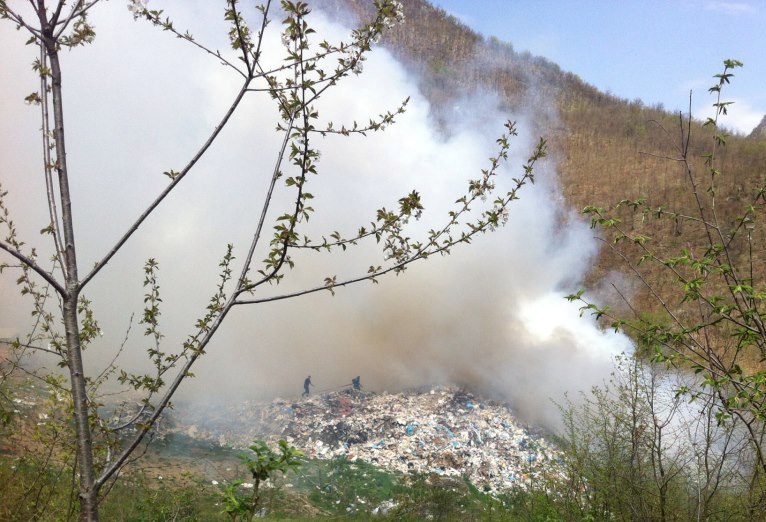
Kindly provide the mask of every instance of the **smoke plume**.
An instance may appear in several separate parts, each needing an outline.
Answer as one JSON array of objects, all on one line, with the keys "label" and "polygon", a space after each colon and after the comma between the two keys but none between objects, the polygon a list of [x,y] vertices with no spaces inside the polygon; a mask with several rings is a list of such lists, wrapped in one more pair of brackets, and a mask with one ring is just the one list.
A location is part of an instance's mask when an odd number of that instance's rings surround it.
[{"label": "smoke plume", "polygon": [[[451,381],[509,401],[522,418],[554,427],[559,416],[551,400],[601,382],[611,366],[611,356],[631,348],[626,338],[603,330],[562,297],[578,288],[598,249],[590,230],[573,211],[562,207],[553,160],[545,160],[537,170],[536,184],[524,187],[504,228],[455,249],[451,256],[421,262],[401,275],[330,292],[235,309],[180,393],[191,400],[232,400],[299,394],[304,376],[311,375],[318,390],[338,388],[359,374],[366,390],[393,390]],[[109,3],[92,14],[98,37],[93,45],[63,53],[65,112],[79,255],[82,267],[89,267],[105,253],[167,182],[164,171],[180,169],[217,123],[237,89],[239,79],[208,55],[143,23],[133,22],[123,5]],[[537,137],[528,135],[535,114],[502,114],[494,94],[478,92],[445,111],[450,115],[448,133],[434,125],[433,109],[418,91],[416,80],[383,49],[376,49],[364,64],[364,73],[340,84],[320,103],[321,120],[348,125],[395,108],[410,95],[408,110],[386,132],[345,139],[333,135],[321,139],[320,175],[309,182],[316,210],[305,233],[349,235],[374,219],[376,208],[394,208],[398,199],[415,188],[421,192],[426,210],[411,234],[435,228],[493,154],[505,120],[516,119],[521,127],[499,185],[509,188]],[[105,336],[88,353],[95,370],[109,360],[129,333],[120,362],[128,369],[141,369],[148,344],[137,321],[143,307],[143,262],[150,257],[159,261],[164,342],[168,349],[184,341],[214,291],[219,260],[230,242],[241,261],[260,209],[280,138],[274,131],[276,112],[267,96],[247,101],[193,173],[86,290],[95,307]],[[7,94],[0,99],[0,175],[19,229],[34,244],[45,244],[36,231],[46,226],[37,108],[23,105],[23,97],[37,88],[30,66],[35,49],[22,54],[24,37],[5,24],[0,26],[0,43],[5,51],[0,76]],[[299,256],[284,289],[319,285],[324,277],[362,274],[374,262],[375,245],[329,257]],[[228,48],[223,13],[204,2],[169,3],[167,13],[176,23],[213,47]],[[12,276],[0,281],[0,327],[26,328],[30,303],[18,299]],[[316,12],[312,22],[324,39],[337,40],[349,33]],[[278,52],[278,23],[263,53]]]}]

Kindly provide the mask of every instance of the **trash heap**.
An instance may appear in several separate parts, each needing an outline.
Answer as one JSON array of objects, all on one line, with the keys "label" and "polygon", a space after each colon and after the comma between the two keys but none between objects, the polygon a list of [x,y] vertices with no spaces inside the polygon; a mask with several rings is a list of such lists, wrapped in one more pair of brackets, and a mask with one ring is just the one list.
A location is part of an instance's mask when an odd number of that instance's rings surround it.
[{"label": "trash heap", "polygon": [[473,484],[496,491],[518,488],[526,489],[543,473],[559,473],[559,453],[540,433],[518,422],[506,405],[495,401],[482,399],[467,391],[451,387],[437,387],[424,392],[376,393],[349,390],[291,400],[277,399],[267,403],[246,401],[234,407],[209,411],[196,410],[192,416],[184,415],[192,424],[177,425],[174,431],[234,448],[246,448],[255,439],[263,439],[273,443],[282,438],[310,457],[324,459],[340,457],[352,460],[359,459],[396,472],[435,473],[441,475],[468,477]]}]

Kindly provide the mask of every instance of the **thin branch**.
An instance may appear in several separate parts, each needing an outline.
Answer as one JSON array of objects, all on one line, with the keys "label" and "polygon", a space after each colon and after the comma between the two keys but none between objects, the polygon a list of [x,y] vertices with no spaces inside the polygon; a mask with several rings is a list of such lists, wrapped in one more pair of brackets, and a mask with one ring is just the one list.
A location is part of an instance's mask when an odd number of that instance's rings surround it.
[{"label": "thin branch", "polygon": [[111,259],[121,248],[147,218],[186,176],[210,147],[228,122],[245,94],[250,80],[246,80],[225,115],[202,146],[185,167],[145,210],[111,249],[79,283],[78,290],[84,288],[89,282]]},{"label": "thin branch", "polygon": [[89,394],[93,392],[95,387],[104,377],[111,370],[115,368],[115,363],[123,351],[126,344],[129,338],[130,332],[131,331],[134,317],[134,314],[131,314],[128,327],[127,328],[122,342],[119,348],[109,364],[105,366],[101,373],[94,379],[94,383],[89,391]]},{"label": "thin branch", "polygon": [[68,291],[49,273],[43,269],[31,258],[23,254],[4,241],[0,239],[0,248],[8,253],[20,261],[26,266],[34,271],[54,288],[60,294],[64,297],[68,295]]},{"label": "thin branch", "polygon": [[59,38],[74,18],[81,17],[101,0],[93,0],[88,4],[78,9],[79,6],[83,4],[83,0],[78,0],[78,2],[73,8],[66,20],[62,22],[57,22],[62,26],[54,33],[54,37],[57,41]]},{"label": "thin branch", "polygon": [[[345,286],[367,280],[373,280],[377,277],[392,272],[399,272],[413,262],[434,255],[448,253],[450,249],[460,243],[469,243],[472,237],[484,231],[492,225],[482,221],[477,224],[469,224],[469,231],[462,233],[458,239],[454,239],[449,235],[449,231],[458,224],[460,217],[467,212],[474,201],[482,196],[482,192],[474,190],[469,198],[464,198],[460,210],[450,212],[450,218],[441,230],[430,235],[428,242],[421,246],[413,253],[404,258],[397,258],[396,262],[387,268],[337,283],[306,289],[292,293],[269,297],[249,299],[238,299],[238,296],[272,278],[276,275],[274,271],[261,281],[235,293],[235,305],[250,304],[280,300]],[[515,180],[515,186],[501,201],[500,209],[505,209],[510,203],[516,199],[516,192],[525,184],[533,178],[532,169],[537,160],[545,156],[545,145],[543,139],[538,146],[525,167],[525,172],[523,176]],[[508,145],[506,139],[500,139],[501,145],[500,154],[495,158],[491,158],[492,166],[485,175],[489,177],[495,173],[499,166],[499,158],[504,159]],[[448,239],[441,241],[446,234]],[[513,126],[509,123],[509,129]]]},{"label": "thin branch", "polygon": [[115,432],[120,431],[132,425],[143,415],[147,408],[147,404],[143,404],[136,414],[127,421],[122,424],[113,427],[109,427],[110,430]]},{"label": "thin branch", "polygon": [[[42,141],[43,149],[43,165],[49,214],[56,253],[65,281],[67,276],[66,267],[63,258],[64,247],[61,243],[60,225],[52,173],[51,146],[50,139],[51,133],[50,129],[49,94],[48,75],[41,72],[40,76],[41,88]],[[43,44],[40,40],[40,65],[42,70],[47,69],[47,57]]]},{"label": "thin branch", "polygon": [[[55,26],[58,22],[60,16],[64,6],[67,2],[64,0],[59,0],[55,11],[53,15],[50,20],[51,25]],[[79,0],[78,3],[80,3]]]},{"label": "thin branch", "polygon": [[[25,22],[21,16],[17,13],[9,9],[3,12],[11,20],[19,26],[22,27],[35,36],[39,38],[42,36],[42,31],[31,26]],[[33,8],[36,10],[36,6],[32,3]]]},{"label": "thin branch", "polygon": [[148,10],[143,13],[151,23],[162,28],[162,29],[170,32],[178,38],[186,41],[190,43],[206,53],[216,58],[224,65],[230,67],[234,70],[246,80],[247,80],[248,76],[245,72],[225,58],[218,50],[214,51],[196,41],[188,31],[186,33],[182,33],[175,29],[172,24],[163,22],[159,17],[153,15]]},{"label": "thin branch", "polygon": [[684,162],[686,158],[680,158],[664,155],[653,153],[643,151],[639,151],[639,154],[650,157],[658,159],[667,160],[677,162]]},{"label": "thin branch", "polygon": [[283,300],[297,297],[323,291],[327,291],[331,288],[341,287],[367,280],[372,280],[378,277],[394,271],[399,271],[408,264],[423,256],[421,256],[391,266],[373,274],[367,274],[363,276],[348,279],[341,282],[335,283],[330,287],[324,285],[301,290],[296,292],[261,298],[247,299],[239,299],[234,302],[234,305],[242,305],[255,304]]},{"label": "thin branch", "polygon": [[252,285],[247,287],[243,287],[243,282],[250,270],[255,250],[259,242],[264,227],[267,214],[273,195],[276,183],[280,176],[280,170],[292,129],[295,115],[293,115],[284,131],[284,136],[272,174],[271,180],[266,194],[264,198],[264,202],[256,229],[253,235],[237,286],[237,289],[234,294],[235,297],[245,291],[251,290],[257,285]]},{"label": "thin branch", "polygon": [[59,352],[50,349],[19,342],[16,346],[27,348],[46,353],[54,355],[63,359],[63,355]]},{"label": "thin branch", "polygon": [[200,357],[207,345],[222,323],[231,308],[231,299],[215,320],[199,343],[199,348],[186,361],[156,406],[153,413],[139,430],[136,435],[115,460],[101,474],[93,483],[97,490],[112,476],[119,471],[129,458],[133,452],[141,443],[164,410],[180,385],[186,378],[195,361]]},{"label": "thin branch", "polygon": [[253,52],[253,68],[249,72],[251,76],[253,75],[256,67],[260,68],[260,59],[262,43],[263,41],[266,28],[269,22],[268,16],[271,6],[271,0],[267,0],[266,5],[263,6],[262,13],[261,27],[258,33],[256,48]]},{"label": "thin branch", "polygon": [[253,70],[250,61],[248,45],[248,41],[244,36],[243,30],[240,24],[240,15],[236,8],[237,0],[228,0],[238,37],[242,53],[242,57],[248,72],[248,77],[252,77]]}]

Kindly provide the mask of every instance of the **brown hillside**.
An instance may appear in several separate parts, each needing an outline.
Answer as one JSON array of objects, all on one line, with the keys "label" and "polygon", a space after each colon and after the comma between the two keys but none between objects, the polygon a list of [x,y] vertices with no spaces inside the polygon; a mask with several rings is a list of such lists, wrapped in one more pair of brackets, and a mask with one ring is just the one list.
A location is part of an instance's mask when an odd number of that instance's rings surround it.
[{"label": "brown hillside", "polygon": [[[489,90],[499,93],[506,108],[539,115],[535,131],[548,139],[551,155],[556,161],[565,198],[572,207],[580,209],[590,204],[607,207],[623,199],[644,197],[655,206],[670,207],[681,213],[691,213],[693,202],[682,167],[675,159],[679,155],[680,115],[667,113],[660,107],[648,107],[639,100],[631,101],[602,93],[573,74],[563,71],[548,59],[514,51],[512,44],[479,35],[442,10],[422,0],[404,0],[406,21],[392,32],[384,43],[398,58],[420,74],[420,88],[435,106],[440,107],[468,94]],[[717,211],[720,216],[734,216],[742,211],[754,187],[762,183],[766,164],[766,141],[730,136],[725,147],[717,152],[721,172]],[[676,253],[679,248],[691,246],[689,233],[640,215],[634,216],[623,213],[622,218],[635,230],[651,237],[662,252]],[[700,175],[705,172],[702,154],[708,152],[712,143],[712,131],[693,121],[690,127],[690,153],[695,158],[694,171]],[[323,8],[340,13],[349,9],[357,16],[368,16],[371,11],[367,0],[322,0]],[[624,270],[623,262],[605,248],[589,279],[594,282],[615,269]],[[649,278],[661,282],[662,271],[649,268]],[[634,299],[643,300],[640,292]]]},{"label": "brown hillside", "polygon": [[749,136],[750,138],[761,139],[766,139],[766,116],[764,116],[760,123],[755,127]]}]

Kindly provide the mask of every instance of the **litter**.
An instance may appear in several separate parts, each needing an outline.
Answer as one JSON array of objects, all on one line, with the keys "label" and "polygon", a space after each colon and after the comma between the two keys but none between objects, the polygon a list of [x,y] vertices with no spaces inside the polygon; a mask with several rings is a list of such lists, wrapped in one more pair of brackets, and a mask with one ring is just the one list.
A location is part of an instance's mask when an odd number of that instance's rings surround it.
[{"label": "litter", "polygon": [[465,476],[474,483],[487,485],[496,491],[516,487],[524,488],[532,479],[543,474],[561,473],[561,454],[538,432],[517,420],[505,404],[477,397],[459,388],[437,387],[425,392],[380,393],[352,390],[313,395],[294,400],[278,399],[268,402],[245,401],[235,406],[224,408],[176,410],[172,430],[210,441],[219,441],[236,448],[247,448],[254,439],[263,439],[273,444],[283,438],[310,457],[326,459],[342,457],[352,461],[358,459],[395,472],[435,473],[447,476]]}]

